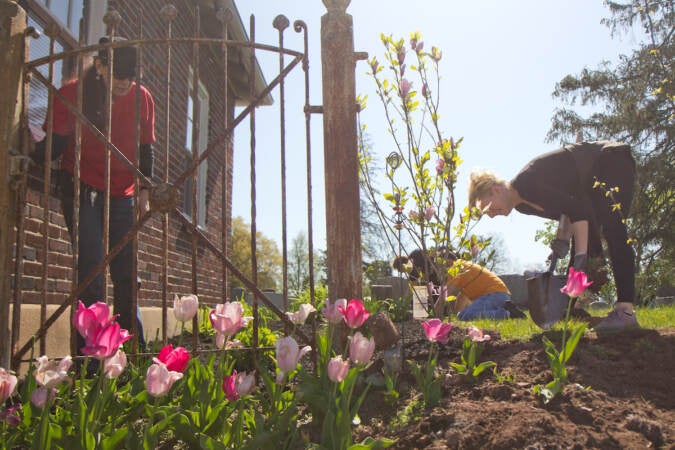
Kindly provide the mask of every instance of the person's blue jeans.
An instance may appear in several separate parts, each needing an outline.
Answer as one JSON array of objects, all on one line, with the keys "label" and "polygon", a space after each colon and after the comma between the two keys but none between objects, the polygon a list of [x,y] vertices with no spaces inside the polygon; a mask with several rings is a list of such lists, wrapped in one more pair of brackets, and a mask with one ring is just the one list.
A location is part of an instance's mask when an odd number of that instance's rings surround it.
[{"label": "person's blue jeans", "polygon": [[[84,281],[103,258],[103,220],[104,194],[93,191],[83,184],[80,193],[79,229],[78,283]],[[119,315],[117,321],[122,328],[132,332],[132,296],[133,282],[140,284],[132,272],[134,254],[131,240],[109,263],[110,274],[113,285],[113,298],[114,313]],[[109,223],[109,249],[113,248],[134,225],[134,197],[127,198],[110,198]],[[60,183],[62,212],[72,241],[73,229],[73,198],[72,179],[67,172],[62,172],[62,179]],[[88,307],[103,298],[103,276],[101,271],[84,290],[78,298]],[[136,314],[139,349],[144,350],[145,342],[140,312],[138,306]],[[84,339],[78,334],[77,339],[78,353],[84,345]]]},{"label": "person's blue jeans", "polygon": [[466,321],[480,319],[492,319],[497,320],[502,319],[506,319],[510,317],[509,313],[504,306],[506,302],[510,300],[510,294],[503,292],[499,292],[484,295],[478,298],[457,314],[457,318],[462,321]]}]

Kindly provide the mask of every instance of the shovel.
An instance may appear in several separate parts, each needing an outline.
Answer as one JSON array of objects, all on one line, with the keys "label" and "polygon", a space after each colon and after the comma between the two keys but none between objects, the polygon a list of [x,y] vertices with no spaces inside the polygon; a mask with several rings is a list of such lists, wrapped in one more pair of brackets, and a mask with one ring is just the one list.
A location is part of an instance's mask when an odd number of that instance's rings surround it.
[{"label": "shovel", "polygon": [[563,317],[567,308],[569,299],[567,295],[560,292],[560,289],[566,284],[566,276],[553,275],[558,258],[552,257],[549,264],[548,271],[539,273],[527,279],[528,297],[527,304],[530,312],[530,316],[537,326],[543,329],[549,329]]}]

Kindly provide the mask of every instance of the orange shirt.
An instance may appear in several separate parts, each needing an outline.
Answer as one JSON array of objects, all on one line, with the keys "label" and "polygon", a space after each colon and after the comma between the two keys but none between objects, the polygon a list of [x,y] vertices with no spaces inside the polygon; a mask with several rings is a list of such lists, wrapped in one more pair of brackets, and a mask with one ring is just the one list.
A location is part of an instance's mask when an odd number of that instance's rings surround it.
[{"label": "orange shirt", "polygon": [[462,261],[462,270],[457,276],[448,278],[448,284],[461,289],[462,293],[472,301],[484,295],[499,292],[510,293],[503,281],[495,274],[484,267],[470,262]]}]

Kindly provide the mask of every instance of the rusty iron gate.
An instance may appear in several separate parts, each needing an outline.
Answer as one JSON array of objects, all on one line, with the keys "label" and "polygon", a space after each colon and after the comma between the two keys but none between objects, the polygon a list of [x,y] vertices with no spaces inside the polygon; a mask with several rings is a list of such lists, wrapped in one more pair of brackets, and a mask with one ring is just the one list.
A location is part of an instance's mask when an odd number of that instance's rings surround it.
[{"label": "rusty iron gate", "polygon": [[[27,121],[29,78],[40,83],[48,89],[46,131],[46,155],[50,155],[53,105],[57,97],[76,118],[76,136],[86,126],[104,143],[108,168],[112,157],[121,161],[135,174],[137,187],[140,183],[151,185],[151,211],[144,213],[136,209],[136,221],[132,228],[116,246],[109,248],[109,229],[104,225],[104,248],[109,250],[100,263],[85,280],[77,280],[78,241],[77,236],[79,202],[80,142],[76,139],[75,183],[72,254],[72,287],[57,303],[59,307],[48,316],[46,307],[50,296],[50,222],[54,220],[51,164],[45,163],[42,172],[42,214],[39,218],[41,248],[37,251],[42,269],[39,278],[40,307],[39,328],[31,340],[19,342],[26,240],[27,184],[28,174],[24,170],[17,179],[16,244],[13,265],[13,287],[10,301],[12,305],[10,346],[11,350],[11,367],[16,369],[38,340],[43,355],[48,330],[65,311],[73,307],[79,296],[98,274],[105,274],[106,266],[127,243],[133,243],[134,257],[139,252],[138,233],[152,220],[161,219],[161,273],[162,340],[167,340],[167,314],[171,260],[169,256],[170,217],[189,233],[192,292],[198,294],[198,248],[207,249],[222,265],[222,298],[227,298],[228,276],[233,275],[253,293],[254,329],[252,351],[257,350],[258,300],[270,308],[291,329],[295,329],[281,309],[277,308],[256,284],[256,177],[255,110],[272,91],[278,92],[280,116],[280,149],[283,243],[283,289],[284,307],[287,300],[285,159],[286,159],[285,77],[298,66],[304,71],[304,109],[306,146],[310,293],[314,304],[312,201],[310,115],[322,109],[309,105],[308,46],[307,24],[299,20],[293,23],[294,31],[302,35],[304,44],[302,52],[284,48],[284,31],[291,25],[285,16],[277,16],[273,25],[278,31],[279,45],[268,45],[255,42],[255,19],[251,16],[248,40],[232,40],[229,33],[233,12],[227,9],[217,11],[217,17],[222,25],[221,37],[204,37],[200,29],[199,6],[195,6],[193,33],[189,36],[175,36],[172,25],[176,19],[177,8],[167,4],[160,13],[166,24],[166,35],[159,37],[146,37],[142,25],[137,31],[137,37],[126,41],[95,45],[80,45],[73,49],[57,52],[54,44],[59,31],[55,24],[45,26],[45,32],[50,40],[49,55],[38,59],[26,61],[24,65],[25,79],[23,92],[22,133],[23,148],[27,148],[29,137]],[[70,58],[75,59],[78,79],[83,70],[85,57],[92,52],[102,50],[109,51],[123,45],[132,45],[138,49],[140,69],[152,54],[152,64],[161,63],[166,77],[163,81],[164,92],[155,92],[156,102],[165,102],[164,116],[157,118],[164,149],[159,161],[163,161],[163,172],[160,180],[149,180],[139,171],[138,150],[135,161],[130,161],[110,141],[109,131],[101,132],[90,123],[82,112],[82,88],[78,93],[76,105],[70,104],[54,85],[54,63]],[[192,48],[193,92],[197,92],[200,75],[200,55],[207,51],[221,53],[224,74],[229,74],[229,54],[239,48],[241,55],[247,55],[249,67],[256,66],[256,52],[274,52],[279,54],[279,68],[277,76],[261,90],[257,90],[252,75],[249,81],[249,103],[235,116],[230,117],[227,110],[220,130],[210,134],[206,148],[200,152],[197,145],[192,146],[192,155],[185,168],[174,176],[170,172],[170,152],[174,119],[172,104],[173,51],[182,45]],[[251,129],[250,160],[252,279],[247,278],[232,262],[229,256],[229,206],[226,201],[231,183],[228,153],[231,149],[233,133],[247,118]],[[197,174],[201,165],[212,155],[223,151],[221,173],[222,220],[219,240],[198,225]],[[192,211],[187,217],[178,205],[180,193],[186,182],[191,183]],[[104,16],[109,35],[116,36],[123,17],[113,10]],[[229,83],[226,76],[222,80],[222,96],[227,106],[230,100]],[[104,217],[108,218],[110,180],[107,176]],[[136,73],[136,89],[143,85],[143,69]],[[199,100],[195,95],[193,117],[200,117]],[[134,283],[132,306],[134,311],[138,303],[138,291]],[[194,118],[192,134],[194,140],[198,133],[199,121]],[[193,348],[198,351],[198,333],[193,333]],[[299,338],[309,343],[311,339],[296,329]],[[25,32],[26,40],[36,34],[29,27]],[[196,317],[191,325],[197,331],[198,325]],[[104,278],[104,302],[108,279]],[[108,100],[107,115],[109,119],[111,107]],[[47,74],[42,74],[41,67],[47,67]],[[137,137],[139,132],[137,101]],[[160,48],[164,57],[158,59]]]}]

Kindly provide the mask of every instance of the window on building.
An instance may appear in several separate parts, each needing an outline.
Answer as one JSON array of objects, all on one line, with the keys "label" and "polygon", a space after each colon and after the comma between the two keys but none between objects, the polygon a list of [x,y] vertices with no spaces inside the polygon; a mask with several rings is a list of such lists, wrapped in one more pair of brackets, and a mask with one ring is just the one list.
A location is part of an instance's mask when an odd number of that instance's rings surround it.
[{"label": "window on building", "polygon": [[[198,81],[197,92],[194,92],[194,75],[191,68],[188,75],[187,97],[186,128],[185,151],[185,168],[191,163],[195,144],[197,145],[196,154],[200,155],[208,148],[209,122],[209,94],[203,82]],[[200,163],[197,173],[197,226],[205,227],[206,222],[206,204],[208,163],[208,159]],[[184,184],[183,209],[186,216],[192,219],[193,204],[192,185],[192,177],[188,177]],[[198,127],[195,127],[195,103],[198,109]],[[195,140],[194,132],[199,133]]]}]

